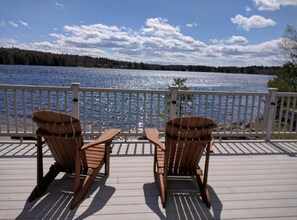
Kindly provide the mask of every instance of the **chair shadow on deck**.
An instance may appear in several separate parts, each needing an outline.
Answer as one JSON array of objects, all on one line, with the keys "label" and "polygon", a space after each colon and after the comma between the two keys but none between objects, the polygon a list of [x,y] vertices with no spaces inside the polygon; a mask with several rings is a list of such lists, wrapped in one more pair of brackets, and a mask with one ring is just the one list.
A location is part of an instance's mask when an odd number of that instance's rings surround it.
[{"label": "chair shadow on deck", "polygon": [[159,196],[159,192],[157,186],[155,182],[151,183],[147,183],[143,185],[144,194],[146,203],[149,208],[157,215],[159,219],[171,219],[175,220],[190,219],[194,220],[197,219],[205,220],[216,219],[221,219],[221,213],[223,208],[222,204],[213,188],[209,185],[208,188],[212,201],[212,205],[209,210],[201,198],[199,190],[197,183],[192,179],[188,179],[188,181],[169,181],[167,195],[167,204],[165,209],[163,209],[160,200]]},{"label": "chair shadow on deck", "polygon": [[[98,174],[96,178],[84,199],[72,211],[70,208],[70,203],[72,199],[73,193],[73,177],[66,173],[61,179],[54,180],[42,197],[31,202],[26,201],[25,205],[22,212],[15,218],[18,219],[74,219],[85,219],[90,216],[102,209],[115,192],[115,188],[110,186],[105,185],[107,177],[102,174]],[[77,213],[78,208],[82,210]]]}]

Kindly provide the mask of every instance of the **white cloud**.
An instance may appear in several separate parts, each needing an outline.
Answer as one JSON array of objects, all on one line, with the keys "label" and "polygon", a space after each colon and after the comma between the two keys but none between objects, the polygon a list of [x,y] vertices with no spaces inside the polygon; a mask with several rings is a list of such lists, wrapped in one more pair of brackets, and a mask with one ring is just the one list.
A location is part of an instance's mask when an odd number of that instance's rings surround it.
[{"label": "white cloud", "polygon": [[8,39],[4,40],[0,39],[0,45],[9,47],[13,46],[25,49],[31,49],[59,53],[63,53],[85,55],[96,57],[106,57],[112,59],[124,60],[140,62],[169,64],[214,65],[218,66],[231,65],[280,65],[275,61],[279,60],[279,54],[282,54],[278,46],[279,40],[270,41],[257,44],[251,45],[245,37],[235,35],[225,39],[217,40],[213,40],[213,45],[208,45],[200,41],[182,33],[179,27],[169,24],[168,20],[160,18],[153,18],[147,20],[144,26],[138,30],[133,30],[127,27],[110,26],[102,24],[71,26],[65,25],[62,33],[55,31],[50,35],[52,39],[40,42],[35,42],[24,44]]},{"label": "white cloud", "polygon": [[282,52],[279,46],[281,39],[276,39],[278,40],[273,40],[257,44],[251,45],[224,45],[226,44],[211,45],[209,46],[213,54],[216,54],[216,63],[222,62],[223,63],[241,63],[241,65],[279,65],[283,62],[282,57]]},{"label": "white cloud", "polygon": [[244,44],[248,43],[248,41],[245,37],[241,36],[233,36],[229,38],[228,38],[226,42],[229,43],[234,44],[241,43],[239,44]]},{"label": "white cloud", "polygon": [[224,43],[231,44],[247,44],[248,42],[248,41],[245,37],[241,36],[232,36],[227,39],[211,39],[211,42],[215,44],[226,44]]},{"label": "white cloud", "polygon": [[64,8],[64,4],[58,3],[60,2],[55,2],[55,6],[60,9],[63,9]]},{"label": "white cloud", "polygon": [[199,26],[198,25],[197,23],[189,23],[185,25],[190,28],[195,27]]},{"label": "white cloud", "polygon": [[10,21],[8,23],[9,25],[14,27],[18,27],[18,24],[14,23],[16,22]]},{"label": "white cloud", "polygon": [[0,45],[4,47],[13,47],[17,44],[19,43],[14,39],[8,38],[0,38],[0,43],[1,41]]},{"label": "white cloud", "polygon": [[9,21],[7,22],[3,20],[1,20],[0,23],[0,27],[7,27],[8,25],[14,27],[19,27],[19,23],[18,25],[19,22],[20,24],[26,27],[29,27],[28,23],[20,20],[18,22],[18,23],[14,22],[15,21]]},{"label": "white cloud", "polygon": [[[179,27],[170,25],[168,20],[160,18],[154,18],[146,20],[146,25],[137,31],[126,27],[108,26],[103,24],[99,24],[75,26],[64,26],[64,34],[54,33],[50,35],[57,40],[53,43],[47,44],[43,41],[42,45],[35,44],[33,47],[42,46],[53,49],[50,50],[59,50],[63,53],[76,53],[98,57],[102,56],[114,59],[126,60],[139,62],[177,64],[185,64],[226,65],[235,65],[240,63],[242,65],[279,65],[276,61],[279,57],[279,49],[277,41],[265,42],[261,44],[253,45],[249,45],[248,41],[245,37],[235,35],[223,40],[217,40],[216,45],[208,45],[198,40],[186,35],[182,34]],[[64,47],[64,51],[60,50]]]},{"label": "white cloud", "polygon": [[173,26],[168,24],[168,20],[167,19],[157,18],[149,18],[151,19],[147,19],[146,24],[147,27],[142,28],[141,32],[144,34],[147,34],[155,36],[169,36],[180,35],[180,28],[177,26]]},{"label": "white cloud", "polygon": [[251,8],[247,6],[246,6],[245,10],[247,11],[245,12],[250,12],[251,10]]},{"label": "white cloud", "polygon": [[28,27],[29,27],[28,23],[23,21],[19,20],[19,24],[20,22],[23,26]]},{"label": "white cloud", "polygon": [[139,31],[134,31],[128,28],[123,27],[111,26],[100,24],[73,26],[65,26],[64,28],[65,34],[61,34],[53,33],[49,36],[56,38],[56,42],[64,46],[74,46],[82,48],[101,48],[101,50],[107,50],[123,54],[129,54],[133,53],[138,54],[143,54],[151,56],[157,51],[165,52],[184,51],[192,51],[199,50],[207,45],[188,36],[181,34],[179,27],[170,25],[166,19],[156,18],[146,20],[146,27],[142,27]]},{"label": "white cloud", "polygon": [[255,5],[258,9],[259,10],[267,10],[271,11],[278,10],[282,7],[289,6],[297,6],[297,1],[295,0],[253,0],[253,1]]},{"label": "white cloud", "polygon": [[261,28],[269,26],[273,26],[277,23],[271,19],[267,19],[263,17],[258,15],[254,15],[248,18],[238,14],[233,18],[231,18],[232,23],[237,24],[240,28],[241,26],[244,30],[248,31],[252,28]]}]

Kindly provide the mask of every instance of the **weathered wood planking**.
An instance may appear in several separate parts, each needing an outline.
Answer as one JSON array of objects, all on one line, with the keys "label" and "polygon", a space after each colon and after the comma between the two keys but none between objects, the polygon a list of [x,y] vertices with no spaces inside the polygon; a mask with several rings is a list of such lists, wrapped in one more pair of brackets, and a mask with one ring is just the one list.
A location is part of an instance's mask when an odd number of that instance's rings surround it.
[{"label": "weathered wood planking", "polygon": [[[268,143],[257,141],[228,141],[215,143],[215,153],[210,157],[209,186],[213,205],[211,209],[207,209],[205,205],[201,200],[195,182],[190,179],[176,182],[169,182],[169,195],[167,209],[162,209],[153,175],[153,148],[150,144],[138,142],[114,144],[111,160],[111,173],[107,179],[100,174],[86,197],[73,211],[68,208],[72,196],[73,180],[71,176],[61,175],[50,185],[46,194],[35,202],[29,203],[26,200],[36,183],[36,156],[33,144],[25,143],[0,143],[0,219],[56,219],[60,218],[99,219],[186,219],[297,219],[297,141],[279,141]],[[45,156],[44,170],[48,169],[53,161],[48,151]]]}]

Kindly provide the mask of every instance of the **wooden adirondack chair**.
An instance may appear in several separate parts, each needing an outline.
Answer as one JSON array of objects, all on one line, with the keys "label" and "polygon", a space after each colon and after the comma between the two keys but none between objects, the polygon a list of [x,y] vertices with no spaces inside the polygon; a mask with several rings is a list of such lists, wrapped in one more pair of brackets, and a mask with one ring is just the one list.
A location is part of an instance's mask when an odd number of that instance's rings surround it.
[{"label": "wooden adirondack chair", "polygon": [[[168,176],[196,176],[201,196],[209,209],[211,205],[211,201],[207,186],[209,159],[211,145],[213,144],[212,131],[215,125],[213,121],[207,118],[199,117],[183,117],[170,120],[166,123],[165,134],[165,144],[161,143],[158,137],[158,130],[155,128],[146,128],[145,131],[147,139],[155,145],[154,168],[154,173],[156,174],[163,208],[166,206],[166,198],[167,182]],[[199,162],[206,148],[206,155],[204,169],[204,176],[202,170],[199,165]]]},{"label": "wooden adirondack chair", "polygon": [[[49,185],[60,172],[74,173],[74,195],[70,207],[72,209],[82,200],[90,187],[96,176],[105,163],[105,175],[109,175],[110,148],[113,138],[121,131],[118,129],[111,129],[102,134],[98,139],[90,143],[84,144],[79,119],[63,113],[47,110],[41,110],[33,114],[33,121],[36,122],[39,128],[36,132],[37,136],[37,185],[27,200],[32,201],[43,194]],[[47,174],[43,177],[43,159],[42,146],[44,142],[46,142],[55,160],[55,162],[50,168]],[[81,180],[81,174],[85,174],[82,182]]]}]

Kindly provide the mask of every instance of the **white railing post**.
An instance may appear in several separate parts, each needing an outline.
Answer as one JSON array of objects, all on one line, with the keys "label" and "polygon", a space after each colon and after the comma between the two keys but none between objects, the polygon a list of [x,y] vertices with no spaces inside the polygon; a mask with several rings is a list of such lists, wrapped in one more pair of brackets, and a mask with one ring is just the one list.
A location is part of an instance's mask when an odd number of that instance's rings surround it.
[{"label": "white railing post", "polygon": [[177,114],[177,107],[176,109],[177,101],[177,96],[178,86],[170,86],[169,88],[171,93],[170,94],[170,119],[175,118]]},{"label": "white railing post", "polygon": [[73,113],[72,113],[74,117],[79,118],[79,104],[78,99],[79,87],[80,83],[74,82],[71,84],[72,92],[72,96],[73,100],[72,98],[73,104]]},{"label": "white railing post", "polygon": [[266,133],[265,141],[270,141],[271,137],[271,134],[273,130],[274,118],[275,111],[276,101],[276,95],[277,89],[275,88],[270,88],[268,89],[269,93],[267,100],[268,101],[266,107],[264,115],[265,119],[264,122],[264,126]]}]

